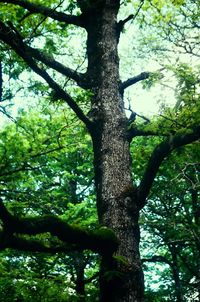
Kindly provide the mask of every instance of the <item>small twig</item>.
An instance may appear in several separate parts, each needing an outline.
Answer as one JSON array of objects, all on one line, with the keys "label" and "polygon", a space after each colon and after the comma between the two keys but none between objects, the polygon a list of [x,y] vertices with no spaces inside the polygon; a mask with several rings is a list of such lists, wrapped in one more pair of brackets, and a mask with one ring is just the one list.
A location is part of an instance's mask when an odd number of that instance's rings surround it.
[{"label": "small twig", "polygon": [[0,106],[0,112],[9,118],[12,122],[16,123],[16,121],[6,110],[3,106]]},{"label": "small twig", "polygon": [[20,23],[23,22],[26,18],[33,14],[32,12],[30,12],[26,13],[18,22]]},{"label": "small twig", "polygon": [[135,20],[139,13],[144,3],[144,0],[141,0],[141,2],[135,14],[133,15],[133,19],[131,20]]},{"label": "small twig", "polygon": [[145,123],[150,123],[150,119],[149,119],[146,117],[137,113],[136,114],[137,116],[145,120],[147,122]]},{"label": "small twig", "polygon": [[164,114],[159,114],[159,116],[174,123],[177,125],[175,126],[186,127],[184,125],[179,123],[175,120],[166,116],[162,115]]},{"label": "small twig", "polygon": [[133,117],[135,120],[136,115],[137,116],[143,119],[148,123],[150,123],[150,119],[149,119],[146,117],[137,113],[131,109],[130,103],[130,99],[129,102],[129,108],[125,108],[125,110],[127,110],[131,112],[131,114],[129,118],[129,121],[130,123],[133,122]]}]

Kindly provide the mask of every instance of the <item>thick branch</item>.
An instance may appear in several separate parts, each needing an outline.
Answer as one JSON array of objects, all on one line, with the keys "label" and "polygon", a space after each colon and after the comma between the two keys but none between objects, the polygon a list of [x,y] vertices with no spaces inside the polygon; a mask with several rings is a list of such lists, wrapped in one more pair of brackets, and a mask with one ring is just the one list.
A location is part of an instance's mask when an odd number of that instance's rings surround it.
[{"label": "thick branch", "polygon": [[152,72],[142,72],[142,73],[134,77],[130,78],[122,83],[121,83],[120,87],[120,91],[123,93],[124,90],[128,87],[139,82],[148,78],[153,75],[155,74]]},{"label": "thick branch", "polygon": [[130,78],[124,82],[122,83],[121,83],[120,87],[120,91],[123,95],[124,89],[125,89],[130,86],[144,80],[149,78],[151,77],[155,77],[159,79],[160,79],[164,76],[160,73],[166,68],[162,68],[157,71],[155,72],[143,72],[140,74],[134,77]]},{"label": "thick branch", "polygon": [[145,205],[145,201],[148,195],[151,188],[153,182],[160,166],[165,158],[175,149],[182,146],[189,144],[199,139],[200,137],[200,126],[197,126],[197,127],[193,129],[188,133],[184,135],[179,135],[171,136],[167,139],[158,145],[153,152],[147,166],[145,173],[138,189],[138,197],[139,207],[141,208]]},{"label": "thick branch", "polygon": [[[23,44],[24,51],[28,56],[36,59],[47,65],[48,67],[52,68],[62,74],[77,82],[80,87],[85,88],[86,88],[88,82],[84,74],[80,73],[75,70],[68,68],[54,59],[53,57],[43,53],[43,52],[38,49],[36,49],[26,45],[23,41],[23,38],[11,22],[8,22],[9,26],[9,27],[2,23],[3,31],[4,29],[4,34],[7,35],[12,34],[13,42],[9,44],[12,48],[13,43],[18,44]],[[7,45],[9,41],[8,42],[8,37],[4,37],[7,38],[7,43],[6,41]]]},{"label": "thick branch", "polygon": [[66,14],[62,12],[58,12],[55,10],[41,5],[35,4],[31,2],[24,0],[8,0],[4,1],[0,0],[0,3],[9,3],[13,4],[18,5],[28,10],[29,12],[34,13],[41,14],[47,17],[49,17],[55,20],[67,23],[67,24],[71,24],[79,26],[84,27],[80,16],[75,16]]},{"label": "thick branch", "polygon": [[43,53],[40,50],[36,49],[26,46],[27,53],[36,59],[47,65],[48,67],[52,68],[62,74],[77,82],[78,85],[83,88],[89,88],[89,85],[88,80],[85,75],[65,66],[57,61],[51,56],[49,56]]},{"label": "thick branch", "polygon": [[118,241],[113,231],[107,228],[100,228],[97,230],[87,230],[81,227],[74,226],[70,225],[58,217],[54,216],[49,216],[29,218],[19,218],[11,214],[6,208],[0,198],[0,218],[2,221],[4,226],[4,230],[11,234],[24,234],[29,236],[34,235],[45,233],[49,232],[52,236],[56,236],[60,240],[68,244],[75,246],[77,250],[89,249],[95,252],[102,254],[111,254],[117,249],[118,245]]},{"label": "thick branch", "polygon": [[5,231],[1,231],[0,234],[0,251],[9,248],[22,251],[32,252],[36,252],[49,253],[54,254],[64,252],[64,253],[73,251],[76,249],[72,246],[69,246],[65,244],[61,244],[58,246],[53,246],[51,243],[48,247],[45,243],[41,241],[33,239],[27,239],[20,237],[16,235],[7,234]]},{"label": "thick branch", "polygon": [[144,258],[142,259],[142,263],[149,262],[155,262],[153,263],[157,262],[160,262],[168,264],[171,268],[172,264],[166,257],[158,255],[154,255],[153,257],[149,258]]},{"label": "thick branch", "polygon": [[164,134],[150,130],[145,130],[137,129],[137,127],[136,126],[132,127],[130,125],[130,128],[127,133],[129,141],[131,142],[134,137],[141,136],[166,136],[166,134]]},{"label": "thick branch", "polygon": [[86,126],[87,126],[89,130],[91,127],[91,123],[84,113],[74,100],[70,97],[70,95],[63,90],[49,75],[45,70],[39,67],[32,57],[28,55],[26,51],[26,47],[21,39],[17,36],[15,32],[13,31],[7,26],[4,23],[0,21],[0,39],[10,46],[19,56],[23,58],[23,59],[33,71],[39,75],[47,82],[51,89],[53,89],[55,93],[55,97],[58,99],[61,99],[65,101],[76,114],[79,119],[84,122]]}]

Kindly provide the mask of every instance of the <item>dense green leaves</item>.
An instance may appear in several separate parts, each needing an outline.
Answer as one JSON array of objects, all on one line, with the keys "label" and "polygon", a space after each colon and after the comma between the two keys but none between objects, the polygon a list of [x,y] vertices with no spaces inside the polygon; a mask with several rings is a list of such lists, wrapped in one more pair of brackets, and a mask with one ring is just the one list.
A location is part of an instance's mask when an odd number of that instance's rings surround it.
[{"label": "dense green leaves", "polygon": [[[94,205],[93,186],[93,174],[90,162],[92,157],[90,140],[84,129],[80,128],[79,122],[64,109],[49,105],[49,108],[41,105],[40,112],[31,109],[27,112],[23,111],[18,115],[15,124],[10,124],[1,131],[1,173],[0,177],[1,181],[0,193],[8,207],[16,214],[20,215],[33,214],[37,215],[46,214],[62,214],[62,218],[71,223],[87,227],[94,228],[97,222],[96,210]],[[29,300],[40,301],[55,301],[58,292],[63,292],[59,297],[60,301],[78,301],[74,283],[77,279],[74,258],[63,256],[57,257],[37,255],[32,256],[16,254],[13,259],[10,252],[1,253],[2,263],[0,271],[3,276],[1,296],[2,301],[12,301],[16,298],[25,301]],[[84,265],[89,268],[89,279],[92,275],[91,268],[96,266],[96,257],[86,253],[83,257]],[[48,236],[37,236],[41,240],[48,240]],[[88,291],[93,293],[93,287],[90,283]],[[77,136],[82,137],[77,145]],[[77,254],[77,261],[82,258]],[[9,267],[15,264],[15,269]],[[70,280],[74,275],[74,281]],[[73,274],[69,272],[74,270]]]},{"label": "dense green leaves", "polygon": [[[19,111],[15,123],[9,123],[0,131],[0,196],[9,210],[21,217],[30,215],[56,214],[66,221],[93,230],[97,225],[96,201],[94,185],[92,143],[89,135],[83,126],[65,105],[61,98],[33,73],[25,62],[8,46],[0,41],[0,58],[3,68],[3,91],[2,100],[7,101],[19,99],[23,101],[25,96],[32,106]],[[156,62],[156,68],[142,82],[142,88],[149,92],[152,88],[162,87],[158,92],[161,101],[160,111],[153,116],[136,115],[134,120],[128,124],[128,130],[133,133],[134,139],[131,144],[133,175],[134,182],[138,185],[144,174],[151,155],[156,146],[166,138],[191,133],[194,126],[200,124],[199,67],[193,58],[198,58],[199,42],[198,31],[199,5],[198,1],[183,0],[171,1],[151,1],[121,1],[120,21],[133,14],[124,24],[122,36],[129,32],[125,23],[129,22],[136,27],[132,32],[131,51],[125,54],[121,51],[121,58],[125,58],[133,64],[121,64],[123,77],[133,76],[139,70]],[[145,208],[141,215],[140,221],[142,228],[141,237],[142,257],[146,279],[146,301],[182,301],[193,298],[198,292],[200,262],[199,235],[200,213],[198,197],[199,191],[199,142],[178,149],[168,158],[164,160],[156,177]],[[1,252],[0,271],[0,289],[2,301],[56,301],[59,292],[59,301],[85,301],[97,301],[99,257],[89,251],[55,255],[20,253],[7,250]],[[54,60],[85,73],[87,63],[85,45],[86,31],[64,22],[52,21],[51,16],[29,13],[21,7],[13,4],[5,4],[1,2],[0,18],[30,47],[41,49],[43,54]],[[62,88],[66,89],[86,114],[90,109],[90,103],[93,95],[90,91],[79,88],[75,79],[66,76],[34,58],[39,67],[47,72]],[[45,5],[57,11],[80,16],[80,11],[76,1],[44,1],[34,1],[34,3]],[[163,87],[174,90],[174,107],[168,104],[168,94],[162,94]],[[105,279],[122,278],[120,272],[109,271],[105,273]],[[121,265],[127,266],[127,260],[120,255],[115,255],[114,260]],[[45,234],[35,237],[47,244],[50,234]],[[102,237],[108,235],[103,228],[99,228]],[[51,243],[58,244],[58,239],[51,237]],[[87,7],[90,3],[79,1]],[[134,110],[134,103],[128,105]]]}]

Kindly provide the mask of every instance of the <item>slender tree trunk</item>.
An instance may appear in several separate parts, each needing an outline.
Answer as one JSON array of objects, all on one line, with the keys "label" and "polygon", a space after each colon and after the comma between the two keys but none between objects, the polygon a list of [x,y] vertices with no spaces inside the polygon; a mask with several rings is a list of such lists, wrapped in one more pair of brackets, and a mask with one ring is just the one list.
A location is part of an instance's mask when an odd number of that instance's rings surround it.
[{"label": "slender tree trunk", "polygon": [[78,302],[85,302],[85,289],[84,276],[85,262],[82,255],[80,254],[78,259],[76,261],[75,266],[76,274],[75,287],[78,297]]},{"label": "slender tree trunk", "polygon": [[179,274],[179,269],[177,255],[176,247],[172,244],[170,244],[169,247],[170,253],[171,251],[172,259],[172,263],[171,267],[174,281],[175,285],[175,289],[176,301],[178,302],[182,302],[184,301],[183,297],[182,288],[181,282]]},{"label": "slender tree trunk", "polygon": [[[196,229],[198,229],[200,225],[200,211],[199,198],[197,189],[192,189],[191,192],[192,203],[194,222],[195,220]],[[200,301],[200,246],[198,232],[195,240],[197,251],[197,263],[196,267],[197,273],[196,280],[197,278],[197,290],[198,292],[197,301]],[[195,184],[195,179],[193,179],[192,180]],[[191,176],[190,177],[191,179]]]},{"label": "slender tree trunk", "polygon": [[139,228],[138,224],[139,212],[136,205],[136,193],[132,182],[130,148],[127,133],[127,119],[125,115],[122,96],[119,91],[119,60],[117,50],[118,41],[117,20],[117,14],[119,7],[119,1],[110,0],[105,4],[86,16],[87,21],[88,43],[87,48],[89,69],[88,69],[90,76],[94,84],[93,90],[94,94],[90,116],[96,124],[92,132],[94,151],[95,182],[96,184],[98,215],[101,224],[113,229],[118,237],[120,242],[117,255],[123,256],[124,261],[114,261],[103,256],[102,262],[100,282],[101,302],[132,302],[143,301],[143,276],[140,259],[139,250]]}]

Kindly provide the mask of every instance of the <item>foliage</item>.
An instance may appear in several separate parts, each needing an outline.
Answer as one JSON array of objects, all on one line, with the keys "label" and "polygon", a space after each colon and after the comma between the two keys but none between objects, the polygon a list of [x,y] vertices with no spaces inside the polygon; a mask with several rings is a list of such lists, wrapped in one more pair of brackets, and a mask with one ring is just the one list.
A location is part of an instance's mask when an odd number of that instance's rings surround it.
[{"label": "foliage", "polygon": [[[37,216],[53,214],[58,215],[68,223],[84,227],[99,235],[98,239],[115,240],[115,234],[103,226],[97,226],[96,194],[94,181],[92,144],[90,134],[95,132],[90,123],[92,119],[94,129],[97,116],[93,100],[94,96],[99,96],[95,89],[87,89],[94,80],[88,72],[87,59],[90,50],[81,44],[88,44],[86,32],[81,26],[75,33],[75,25],[62,22],[52,22],[51,18],[40,13],[28,13],[19,5],[3,3],[1,2],[0,20],[5,23],[8,29],[26,44],[26,51],[31,57],[33,49],[41,49],[45,60],[33,56],[34,63],[24,60],[7,44],[0,42],[0,59],[3,63],[3,77],[0,81],[3,86],[2,100],[10,105],[9,100],[29,96],[28,102],[32,103],[32,107],[19,111],[14,123],[8,123],[0,133],[0,196],[9,210],[16,215],[22,218],[28,215]],[[134,72],[139,68],[132,58],[141,60],[141,66],[152,65],[152,59],[156,60],[159,67],[158,71],[140,73],[135,83],[142,81],[142,88],[149,91],[158,85],[168,88],[172,84],[176,101],[174,106],[170,106],[165,102],[161,101],[160,112],[154,116],[147,117],[136,113],[134,121],[128,124],[128,119],[120,123],[128,125],[127,132],[131,138],[132,174],[137,190],[155,151],[162,147],[160,143],[167,139],[172,150],[176,138],[180,139],[193,132],[194,127],[200,124],[199,73],[199,66],[193,64],[194,57],[198,57],[199,43],[197,37],[199,12],[197,3],[191,0],[163,1],[151,1],[121,1],[121,16],[131,9],[134,14],[119,22],[122,26],[121,35],[126,34],[126,23],[132,19],[135,24],[133,53],[125,55],[134,63]],[[196,256],[200,257],[199,242],[199,206],[198,201],[199,179],[199,142],[175,150],[171,155],[164,156],[147,200],[147,205],[142,211],[140,222],[142,229],[142,259],[147,282],[146,301],[182,301],[179,299],[192,299],[192,295],[197,292],[196,286],[199,281],[199,263]],[[54,255],[34,254],[6,250],[1,252],[0,271],[1,280],[0,289],[2,301],[54,301],[59,292],[59,301],[97,301],[98,291],[97,279],[99,275],[99,256],[88,251],[79,250],[68,255],[62,253]],[[34,1],[34,4],[48,5],[52,15],[55,11],[73,14],[77,18],[84,11],[96,5],[92,1],[44,1]],[[40,80],[33,73],[34,68],[46,73],[59,85],[59,89]],[[121,271],[109,269],[103,274],[108,283],[114,279],[122,280],[124,276]],[[128,261],[123,255],[117,254],[112,257],[119,266],[128,268]],[[35,236],[43,242],[48,242],[49,233]],[[128,63],[123,72],[127,78],[127,68],[132,75],[133,71]],[[74,110],[74,104],[68,96],[68,91],[78,107]],[[65,102],[76,112],[77,116],[69,110]],[[76,66],[76,71],[62,66]],[[129,104],[129,109],[133,111],[134,104]],[[65,97],[57,91],[66,92]],[[53,238],[55,245],[60,241]],[[85,124],[84,128],[77,115]],[[55,68],[50,68],[53,60]],[[159,281],[149,277],[156,276]],[[85,82],[80,80],[86,75]],[[27,237],[18,235],[19,239]],[[97,5],[102,5],[100,0]]]},{"label": "foliage", "polygon": [[[20,111],[15,124],[8,124],[1,132],[1,187],[0,192],[10,209],[16,214],[20,215],[33,214],[37,215],[55,213],[60,214],[69,222],[87,227],[94,228],[97,222],[96,211],[94,206],[93,175],[90,163],[92,155],[89,137],[80,126],[76,119],[64,109],[49,105],[49,107],[42,105],[40,111],[31,108],[28,112]],[[21,299],[21,301],[55,301],[55,297],[59,291],[59,301],[77,301],[74,284],[71,279],[74,273],[70,273],[75,264],[73,257],[59,256],[31,255],[7,252],[1,252],[1,273],[3,277],[1,295],[1,301],[13,301],[13,299]],[[96,265],[96,257],[85,253],[84,258],[85,265],[90,263],[89,270]],[[88,290],[91,296],[95,288],[91,284]],[[77,135],[81,135],[80,144],[76,143]]]},{"label": "foliage", "polygon": [[[147,207],[143,213],[141,220],[144,230],[143,241],[145,254],[143,255],[145,259],[156,263],[155,255],[157,255],[157,260],[160,264],[165,263],[162,270],[158,272],[164,280],[165,284],[167,279],[169,280],[169,286],[171,287],[170,278],[176,282],[173,269],[177,266],[182,290],[182,294],[188,299],[196,292],[194,279],[198,278],[198,260],[199,248],[196,239],[199,238],[199,218],[197,218],[198,204],[195,198],[196,194],[198,195],[199,185],[198,173],[199,169],[199,165],[197,161],[199,157],[197,154],[199,149],[199,143],[195,147],[189,146],[184,150],[182,150],[175,154],[163,165],[157,178],[154,183]],[[172,299],[176,299],[177,284],[175,282],[173,292],[170,289]],[[179,171],[178,176],[174,177],[174,170]],[[191,263],[195,263],[196,269],[190,267]],[[147,269],[151,269],[147,262],[144,262]],[[164,295],[168,296],[169,289]],[[151,240],[151,245],[148,244],[148,240]]]}]

